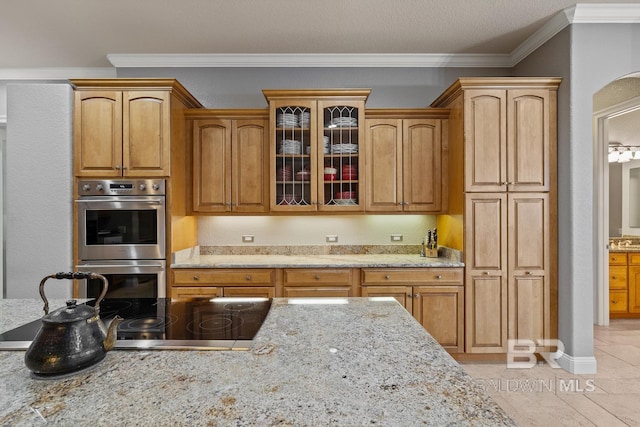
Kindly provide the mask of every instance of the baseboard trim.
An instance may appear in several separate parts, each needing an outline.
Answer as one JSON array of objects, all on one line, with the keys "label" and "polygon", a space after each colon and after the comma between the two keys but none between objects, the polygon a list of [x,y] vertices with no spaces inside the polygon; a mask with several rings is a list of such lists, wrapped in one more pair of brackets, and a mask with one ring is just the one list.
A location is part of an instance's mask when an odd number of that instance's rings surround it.
[{"label": "baseboard trim", "polygon": [[595,374],[597,370],[597,362],[594,356],[586,357],[574,357],[564,353],[560,359],[557,359],[558,364],[565,370],[573,374]]}]

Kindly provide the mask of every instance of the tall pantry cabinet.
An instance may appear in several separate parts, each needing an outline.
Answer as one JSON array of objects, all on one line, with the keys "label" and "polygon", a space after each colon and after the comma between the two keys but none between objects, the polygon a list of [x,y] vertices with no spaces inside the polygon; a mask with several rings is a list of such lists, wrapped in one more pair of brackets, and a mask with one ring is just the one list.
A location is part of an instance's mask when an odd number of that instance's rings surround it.
[{"label": "tall pantry cabinet", "polygon": [[548,339],[557,337],[557,288],[556,161],[557,127],[556,96],[561,79],[557,78],[460,78],[432,103],[432,107],[451,108],[449,136],[449,214],[462,217],[462,238],[465,267],[465,349],[467,353],[504,353],[508,351],[508,340],[531,340],[542,346]]}]

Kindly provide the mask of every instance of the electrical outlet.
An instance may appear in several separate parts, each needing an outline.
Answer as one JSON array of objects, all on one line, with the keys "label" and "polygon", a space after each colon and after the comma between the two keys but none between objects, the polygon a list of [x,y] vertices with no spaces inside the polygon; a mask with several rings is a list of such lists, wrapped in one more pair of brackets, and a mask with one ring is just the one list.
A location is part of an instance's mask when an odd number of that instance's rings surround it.
[{"label": "electrical outlet", "polygon": [[242,238],[242,242],[246,243],[250,243],[254,242],[254,235],[243,235]]},{"label": "electrical outlet", "polygon": [[403,235],[401,234],[392,234],[390,237],[392,242],[402,242],[403,240]]},{"label": "electrical outlet", "polygon": [[329,243],[337,243],[338,241],[338,236],[336,235],[326,235],[326,242]]}]

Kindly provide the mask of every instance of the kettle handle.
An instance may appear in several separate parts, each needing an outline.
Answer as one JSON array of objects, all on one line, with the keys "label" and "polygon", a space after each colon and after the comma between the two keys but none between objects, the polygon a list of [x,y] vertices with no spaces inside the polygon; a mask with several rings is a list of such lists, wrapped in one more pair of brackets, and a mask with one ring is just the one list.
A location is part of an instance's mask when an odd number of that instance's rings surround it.
[{"label": "kettle handle", "polygon": [[44,292],[44,283],[51,278],[60,280],[63,279],[101,279],[103,283],[102,291],[96,301],[94,306],[95,314],[99,315],[99,304],[106,295],[108,288],[108,281],[104,276],[96,273],[88,272],[59,272],[48,276],[47,276],[42,279],[39,286],[39,293],[45,304],[43,309],[46,316],[49,312],[49,304]]}]

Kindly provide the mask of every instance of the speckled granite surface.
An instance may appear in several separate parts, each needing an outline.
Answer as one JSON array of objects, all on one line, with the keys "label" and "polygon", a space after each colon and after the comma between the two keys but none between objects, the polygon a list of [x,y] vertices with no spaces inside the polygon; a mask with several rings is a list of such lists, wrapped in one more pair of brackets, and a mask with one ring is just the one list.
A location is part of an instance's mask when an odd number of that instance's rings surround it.
[{"label": "speckled granite surface", "polygon": [[[136,426],[148,425],[161,426],[361,426],[365,425],[408,426],[420,425],[493,426],[514,424],[465,372],[396,301],[373,301],[363,298],[351,298],[344,304],[290,305],[291,300],[277,299],[251,350],[242,352],[196,351],[113,351],[90,371],[61,380],[44,381],[31,379],[23,361],[23,352],[0,352],[0,425],[31,426],[47,423],[51,425]],[[0,300],[0,332],[41,315],[41,302],[18,300]]]},{"label": "speckled granite surface", "polygon": [[198,247],[174,254],[171,268],[310,268],[319,267],[334,268],[347,267],[351,268],[382,267],[464,267],[460,253],[446,248],[439,248],[439,258],[420,257],[419,250],[407,253],[403,249],[396,253],[354,253],[349,249],[342,247],[343,254],[338,254],[336,248],[330,253],[310,247],[296,247],[275,247],[269,252],[265,249],[257,247],[245,251],[229,249],[225,250],[217,249],[213,251],[208,247]]}]

